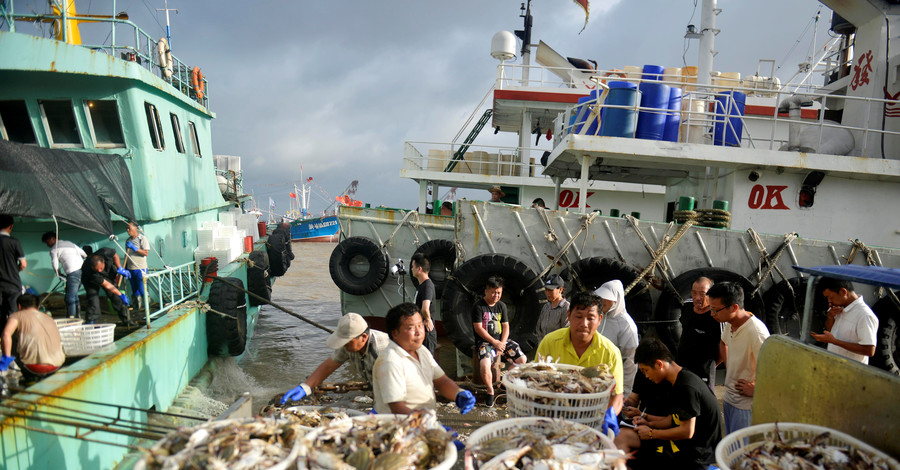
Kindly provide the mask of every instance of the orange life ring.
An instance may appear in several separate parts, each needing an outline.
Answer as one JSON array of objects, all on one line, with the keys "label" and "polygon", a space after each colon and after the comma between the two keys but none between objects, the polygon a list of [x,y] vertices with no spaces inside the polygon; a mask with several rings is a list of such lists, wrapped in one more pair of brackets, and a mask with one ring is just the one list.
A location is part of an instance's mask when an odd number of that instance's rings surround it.
[{"label": "orange life ring", "polygon": [[194,67],[192,70],[192,86],[198,100],[202,100],[204,96],[205,90],[205,85],[203,79],[203,75],[199,67]]},{"label": "orange life ring", "polygon": [[608,71],[603,75],[603,79],[600,81],[605,84],[607,82],[606,78],[608,77],[617,76],[623,79],[627,78],[626,74],[621,70],[617,69],[613,69],[609,71]]}]

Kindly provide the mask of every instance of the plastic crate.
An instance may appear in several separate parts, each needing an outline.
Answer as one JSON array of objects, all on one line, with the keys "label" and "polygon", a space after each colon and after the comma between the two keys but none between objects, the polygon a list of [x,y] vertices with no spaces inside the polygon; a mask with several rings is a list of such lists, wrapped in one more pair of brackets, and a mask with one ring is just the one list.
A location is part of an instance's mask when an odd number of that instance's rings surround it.
[{"label": "plastic crate", "polygon": [[57,318],[53,320],[56,324],[58,330],[69,327],[78,326],[82,325],[84,321],[83,319],[75,318]]},{"label": "plastic crate", "polygon": [[[614,385],[605,391],[596,393],[561,393],[536,390],[511,382],[509,374],[504,374],[502,382],[507,392],[507,405],[509,414],[514,417],[544,417],[564,419],[600,429],[602,425]],[[578,371],[584,367],[562,364],[552,364],[556,369],[562,371]],[[539,399],[545,403],[538,402]]]},{"label": "plastic crate", "polygon": [[[536,417],[525,417],[521,418],[510,418],[494,422],[481,427],[474,431],[468,438],[466,442],[467,448],[474,446],[483,441],[496,437],[508,436],[511,430],[518,428],[534,429],[535,425],[541,422],[560,422],[568,424],[580,432],[588,432],[593,433],[599,443],[597,450],[617,450],[613,440],[595,429],[573,421]],[[467,449],[465,460],[465,469],[470,470],[474,469],[473,458]]]},{"label": "plastic crate", "polygon": [[900,470],[900,464],[886,454],[850,435],[826,427],[801,423],[766,423],[748,427],[732,433],[723,438],[717,446],[715,451],[716,463],[721,470],[729,470],[741,460],[745,454],[763,444],[767,438],[775,435],[776,426],[781,438],[786,441],[797,438],[812,438],[829,431],[830,435],[824,442],[828,445],[841,446],[849,446],[866,452],[873,456],[883,459],[892,470]]},{"label": "plastic crate", "polygon": [[103,347],[113,343],[114,339],[115,324],[93,324],[91,325],[79,325],[66,327],[59,329],[63,350],[67,356],[81,356],[88,355],[98,350]]}]

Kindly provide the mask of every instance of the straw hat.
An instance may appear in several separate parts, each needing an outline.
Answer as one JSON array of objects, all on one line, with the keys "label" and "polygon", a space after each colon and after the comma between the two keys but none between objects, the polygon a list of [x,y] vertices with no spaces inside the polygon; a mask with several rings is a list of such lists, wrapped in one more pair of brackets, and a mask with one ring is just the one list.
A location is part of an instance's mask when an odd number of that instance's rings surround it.
[{"label": "straw hat", "polygon": [[500,187],[495,185],[496,186],[491,187],[488,191],[492,193],[496,192],[500,194],[500,197],[502,197],[506,196],[505,191],[504,193]]}]

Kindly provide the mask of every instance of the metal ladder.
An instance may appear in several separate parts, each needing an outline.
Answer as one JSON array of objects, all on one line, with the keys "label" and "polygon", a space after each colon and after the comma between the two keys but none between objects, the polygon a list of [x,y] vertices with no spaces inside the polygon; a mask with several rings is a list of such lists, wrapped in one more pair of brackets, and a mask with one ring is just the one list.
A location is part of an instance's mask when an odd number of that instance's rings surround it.
[{"label": "metal ladder", "polygon": [[445,172],[452,172],[460,161],[464,160],[464,155],[470,146],[471,145],[492,116],[492,109],[487,109],[475,125],[466,138],[464,142],[454,154],[452,159],[448,164],[444,171]]}]

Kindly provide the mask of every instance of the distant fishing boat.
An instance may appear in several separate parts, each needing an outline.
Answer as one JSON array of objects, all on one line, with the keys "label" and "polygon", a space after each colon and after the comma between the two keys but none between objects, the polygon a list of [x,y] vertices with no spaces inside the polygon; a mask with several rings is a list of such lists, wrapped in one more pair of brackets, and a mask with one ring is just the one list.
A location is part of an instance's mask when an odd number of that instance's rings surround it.
[{"label": "distant fishing boat", "polygon": [[[313,216],[309,211],[309,202],[312,191],[313,180],[311,176],[303,181],[301,168],[301,178],[303,182],[300,187],[294,186],[294,191],[290,193],[291,208],[285,218],[291,225],[291,241],[306,242],[337,242],[339,231],[337,215],[324,213],[319,216]],[[363,205],[362,201],[353,200],[350,196],[355,193],[358,181],[354,179],[341,196],[335,197],[335,201],[341,205],[359,207]]]}]

